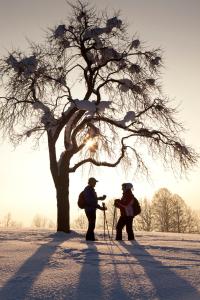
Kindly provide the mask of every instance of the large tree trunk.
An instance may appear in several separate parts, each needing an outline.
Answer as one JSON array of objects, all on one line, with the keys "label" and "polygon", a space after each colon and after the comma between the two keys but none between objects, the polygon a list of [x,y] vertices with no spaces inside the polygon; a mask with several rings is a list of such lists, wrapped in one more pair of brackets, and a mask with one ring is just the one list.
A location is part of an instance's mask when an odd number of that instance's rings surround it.
[{"label": "large tree trunk", "polygon": [[59,163],[58,174],[58,179],[56,188],[57,194],[57,231],[62,231],[68,233],[70,232],[70,214],[69,193],[69,164],[70,158],[69,153],[65,152],[62,156]]},{"label": "large tree trunk", "polygon": [[70,232],[70,214],[69,195],[69,174],[65,174],[65,176],[64,178],[60,178],[59,183],[57,187],[57,231],[62,231],[68,233]]},{"label": "large tree trunk", "polygon": [[53,178],[56,190],[57,204],[57,231],[62,231],[68,233],[70,232],[70,216],[69,193],[69,163],[72,156],[72,153],[65,151],[61,157],[58,164],[56,158],[55,139],[54,141],[49,133],[48,138],[49,152],[50,162],[50,166],[52,177]]}]

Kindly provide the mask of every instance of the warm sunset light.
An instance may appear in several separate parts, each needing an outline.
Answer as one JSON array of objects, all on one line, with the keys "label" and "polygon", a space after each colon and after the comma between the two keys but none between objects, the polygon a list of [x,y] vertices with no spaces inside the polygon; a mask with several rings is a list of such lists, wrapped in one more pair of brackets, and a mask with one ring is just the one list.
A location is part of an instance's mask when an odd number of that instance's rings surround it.
[{"label": "warm sunset light", "polygon": [[[112,20],[113,12],[120,10],[122,17],[128,24],[128,36],[136,38],[130,47],[147,47],[147,49],[154,49],[161,48],[157,59],[151,60],[155,68],[159,61],[159,55],[163,57],[161,71],[162,75],[157,82],[148,77],[144,85],[147,91],[156,89],[155,85],[162,85],[163,90],[171,99],[172,106],[179,106],[178,120],[182,121],[187,130],[183,135],[184,140],[198,152],[200,148],[197,137],[199,133],[199,116],[200,104],[198,100],[199,94],[199,54],[200,50],[199,31],[200,26],[199,9],[199,1],[187,1],[176,0],[171,2],[165,1],[143,1],[95,0],[91,2],[99,11],[103,8],[108,9],[108,16],[111,20],[100,29],[106,33],[113,28],[114,33],[120,26],[122,20]],[[33,122],[34,128],[29,128],[27,123],[14,142],[20,139],[20,134],[26,134],[26,141],[21,143],[14,151],[7,139],[1,138],[0,175],[1,184],[0,191],[0,222],[9,212],[17,223],[21,223],[25,226],[30,226],[35,215],[40,214],[51,220],[56,224],[56,194],[49,167],[49,161],[47,141],[46,135],[42,135],[39,145],[33,135],[38,129],[38,137],[41,129],[38,124]],[[54,0],[16,1],[6,1],[2,0],[0,14],[0,31],[1,37],[0,56],[6,59],[12,72],[24,70],[25,78],[31,75],[38,67],[38,62],[31,51],[27,40],[39,43],[44,41],[46,29],[51,28],[50,37],[59,40],[66,28],[62,27],[70,11],[65,0],[59,1],[59,6]],[[85,165],[82,170],[77,170],[70,175],[70,185],[69,192],[70,198],[71,220],[75,219],[79,211],[77,207],[77,196],[86,184],[89,176],[96,176],[99,181],[96,187],[97,191],[105,193],[110,200],[121,195],[121,182],[133,182],[135,192],[139,198],[152,198],[153,194],[161,187],[166,187],[173,193],[179,194],[192,209],[199,210],[200,206],[199,167],[192,168],[186,177],[173,174],[168,166],[164,166],[157,158],[149,159],[146,155],[149,151],[144,147],[146,160],[149,167],[151,178],[136,176],[133,169],[126,167],[125,172],[118,165],[116,168],[94,167],[91,175],[89,166]],[[115,86],[109,98],[106,94],[102,94],[102,106],[97,107],[101,115],[105,111],[105,117],[115,120],[125,108],[127,113],[117,120],[123,125],[134,121],[135,111],[129,108],[132,102],[128,96],[132,88],[135,94],[141,90],[125,77],[136,76],[140,70],[137,64],[128,67],[119,82]],[[95,108],[93,104],[96,94],[92,95],[90,108],[86,101],[83,106],[80,99],[84,99],[84,93],[85,85],[78,85],[74,90],[75,82],[75,77],[81,68],[77,67],[69,80],[77,107],[87,110],[91,113]],[[109,110],[109,104],[105,105],[109,101],[115,100],[115,93],[118,89],[124,99],[129,99],[126,105],[121,104],[118,110],[114,107]],[[92,155],[98,151],[98,137],[92,137],[86,143],[85,150]],[[43,119],[41,124],[47,126],[47,121],[54,123],[59,116],[59,106],[64,98],[57,98],[58,104],[54,119],[48,110],[50,118]],[[35,103],[34,110],[29,112],[28,122],[31,117],[45,111],[46,107]],[[54,111],[52,94],[59,85],[55,86],[48,95],[50,111]],[[61,136],[62,144],[61,151],[57,149],[57,162],[63,150],[63,136]],[[104,52],[99,58],[103,60],[109,57],[110,52]],[[57,74],[52,66],[61,83],[65,82],[61,75],[61,68]],[[112,147],[114,140],[110,135],[107,140],[108,145]],[[99,81],[104,80],[108,74],[100,74]],[[157,109],[154,113],[158,114],[162,105],[156,104]],[[26,83],[23,88],[18,85],[18,91],[25,91]],[[71,49],[66,39],[62,44]],[[55,41],[54,46],[56,50],[61,46]],[[102,46],[96,38],[97,48]],[[125,61],[117,67],[125,67]],[[15,124],[13,128],[18,129],[20,125]],[[26,58],[21,56],[20,52],[26,54]],[[40,89],[41,95],[46,89]],[[98,128],[98,122],[92,123]],[[185,42],[186,35],[190,42]],[[14,49],[18,50],[9,56]],[[165,111],[161,114],[165,119]],[[116,160],[113,154],[112,162]],[[43,60],[40,65],[42,71]],[[1,89],[0,96],[4,96]],[[110,152],[115,154],[115,149]],[[91,54],[90,59],[94,59]],[[145,61],[143,65],[148,65]]]},{"label": "warm sunset light", "polygon": [[88,139],[87,143],[86,141],[86,146],[88,149],[92,149],[96,143],[97,142],[93,139]]}]

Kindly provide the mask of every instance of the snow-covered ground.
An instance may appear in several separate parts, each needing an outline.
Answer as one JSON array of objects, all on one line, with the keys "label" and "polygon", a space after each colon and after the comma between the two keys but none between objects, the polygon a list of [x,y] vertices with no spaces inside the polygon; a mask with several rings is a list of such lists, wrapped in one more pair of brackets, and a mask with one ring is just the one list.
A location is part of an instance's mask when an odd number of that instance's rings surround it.
[{"label": "snow-covered ground", "polygon": [[200,299],[200,235],[150,233],[136,232],[136,241],[132,242],[125,240],[121,242],[104,240],[101,233],[96,234],[99,240],[95,242],[85,242],[84,233],[72,231],[70,234],[58,233],[51,231],[21,230],[1,230],[0,235],[0,300],[47,299],[53,299],[58,300],[63,299],[100,300],[155,299],[173,300],[184,299],[189,300]]}]

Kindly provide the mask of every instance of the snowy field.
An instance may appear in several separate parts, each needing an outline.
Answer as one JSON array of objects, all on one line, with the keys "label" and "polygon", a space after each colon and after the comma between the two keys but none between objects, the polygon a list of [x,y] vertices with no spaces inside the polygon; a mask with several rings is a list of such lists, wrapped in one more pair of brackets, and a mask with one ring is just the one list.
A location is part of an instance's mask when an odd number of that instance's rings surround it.
[{"label": "snowy field", "polygon": [[136,232],[136,241],[132,242],[126,240],[122,242],[103,240],[102,234],[96,234],[99,240],[95,242],[85,242],[84,233],[72,231],[70,234],[58,233],[51,231],[24,230],[20,231],[15,230],[9,231],[1,229],[0,236],[0,300],[47,299],[53,299],[58,300],[63,299],[100,300],[157,299],[184,299],[189,300],[200,299],[200,235],[148,233]]}]

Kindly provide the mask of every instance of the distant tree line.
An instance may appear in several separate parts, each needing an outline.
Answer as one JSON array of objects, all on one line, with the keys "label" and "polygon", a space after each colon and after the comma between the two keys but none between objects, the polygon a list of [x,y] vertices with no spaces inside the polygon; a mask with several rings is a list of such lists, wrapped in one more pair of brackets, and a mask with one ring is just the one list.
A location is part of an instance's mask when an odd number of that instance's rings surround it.
[{"label": "distant tree line", "polygon": [[136,230],[153,231],[167,232],[188,233],[200,233],[200,215],[196,211],[192,210],[178,194],[173,194],[166,188],[160,188],[154,195],[151,202],[144,198],[141,202],[142,212],[135,220],[135,226]]},{"label": "distant tree line", "polygon": [[[135,230],[142,231],[154,231],[165,232],[188,233],[200,233],[200,214],[197,212],[191,209],[179,195],[171,193],[167,188],[161,188],[154,194],[151,200],[145,199],[140,200],[140,203],[142,210],[141,214],[134,219],[134,226]],[[113,224],[114,205],[113,207],[114,200],[111,200],[106,203],[108,209],[106,212],[106,216],[109,228],[112,228]],[[75,220],[73,224],[73,228],[84,229],[87,227],[87,221],[84,213],[81,213]],[[97,226],[99,229],[103,229],[103,213],[100,212],[98,215]],[[119,212],[117,209],[117,213],[119,216]],[[116,216],[115,222],[117,219],[118,216]]]},{"label": "distant tree line", "polygon": [[[40,229],[54,229],[56,228],[56,224],[50,219],[42,215],[38,214],[36,214],[33,218],[32,223],[29,225],[33,228]],[[18,222],[14,220],[10,212],[9,212],[1,219],[0,220],[0,227],[3,228],[21,228],[23,227],[23,223],[22,222]]]},{"label": "distant tree line", "polygon": [[6,215],[5,214],[1,220],[0,218],[0,227],[5,228],[20,228],[24,225],[20,222],[16,222],[18,221],[13,220],[13,218],[10,212],[9,211]]}]

